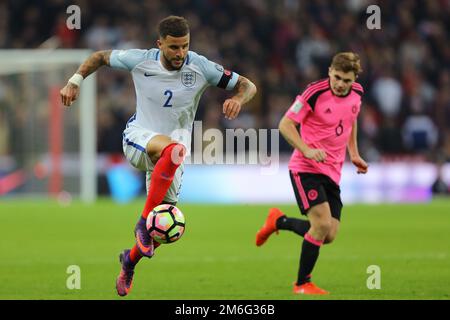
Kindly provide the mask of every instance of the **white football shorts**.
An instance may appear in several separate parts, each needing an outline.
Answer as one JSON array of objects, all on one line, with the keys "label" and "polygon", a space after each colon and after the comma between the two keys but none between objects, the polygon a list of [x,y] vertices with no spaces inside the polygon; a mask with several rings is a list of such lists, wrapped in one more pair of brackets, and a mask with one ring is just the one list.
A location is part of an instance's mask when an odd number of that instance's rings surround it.
[{"label": "white football shorts", "polygon": [[[123,151],[126,158],[132,166],[139,170],[146,172],[146,189],[148,194],[151,181],[151,176],[154,169],[154,165],[146,151],[146,147],[149,141],[154,137],[162,134],[133,125],[127,125],[127,126],[123,133]],[[175,173],[174,179],[165,196],[164,202],[177,203],[182,181],[182,177],[184,170],[184,163],[180,165]]]}]

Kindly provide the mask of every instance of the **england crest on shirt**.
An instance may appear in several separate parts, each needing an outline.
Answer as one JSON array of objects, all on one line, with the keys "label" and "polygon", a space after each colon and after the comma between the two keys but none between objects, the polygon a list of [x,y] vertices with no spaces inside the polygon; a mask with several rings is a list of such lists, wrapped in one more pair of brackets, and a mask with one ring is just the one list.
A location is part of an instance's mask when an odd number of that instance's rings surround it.
[{"label": "england crest on shirt", "polygon": [[183,85],[187,87],[191,87],[195,84],[196,80],[196,73],[191,71],[192,72],[182,72],[181,75],[181,80]]}]

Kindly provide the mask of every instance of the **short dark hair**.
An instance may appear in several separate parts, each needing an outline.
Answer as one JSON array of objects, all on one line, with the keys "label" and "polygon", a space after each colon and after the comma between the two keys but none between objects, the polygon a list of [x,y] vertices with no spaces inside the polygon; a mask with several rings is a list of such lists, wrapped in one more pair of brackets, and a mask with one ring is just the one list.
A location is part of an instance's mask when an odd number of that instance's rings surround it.
[{"label": "short dark hair", "polygon": [[355,53],[351,52],[342,52],[337,54],[333,57],[333,59],[331,65],[331,67],[339,71],[348,72],[353,71],[356,77],[358,75],[363,71],[361,67],[359,55]]},{"label": "short dark hair", "polygon": [[173,15],[165,18],[159,22],[158,27],[158,33],[161,38],[165,38],[169,35],[175,37],[181,37],[186,36],[189,32],[189,26],[187,21],[185,18],[178,16],[173,16]]}]

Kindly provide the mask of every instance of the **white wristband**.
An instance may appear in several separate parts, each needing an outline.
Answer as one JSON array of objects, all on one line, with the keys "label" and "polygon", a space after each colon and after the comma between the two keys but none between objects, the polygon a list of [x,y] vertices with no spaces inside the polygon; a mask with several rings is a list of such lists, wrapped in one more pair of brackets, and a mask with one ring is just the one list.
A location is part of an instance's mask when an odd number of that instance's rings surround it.
[{"label": "white wristband", "polygon": [[75,73],[68,81],[68,82],[73,84],[79,87],[80,87],[83,80],[84,80],[83,76],[77,73]]}]

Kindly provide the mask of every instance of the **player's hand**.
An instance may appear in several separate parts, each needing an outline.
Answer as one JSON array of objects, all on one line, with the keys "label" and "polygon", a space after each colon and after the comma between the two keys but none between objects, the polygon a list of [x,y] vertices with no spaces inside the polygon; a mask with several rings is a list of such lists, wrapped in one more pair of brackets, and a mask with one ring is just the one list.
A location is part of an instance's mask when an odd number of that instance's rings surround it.
[{"label": "player's hand", "polygon": [[360,156],[356,156],[351,158],[351,162],[355,165],[357,169],[357,173],[360,174],[360,173],[364,174],[368,172],[368,165]]},{"label": "player's hand", "polygon": [[314,160],[317,162],[323,162],[325,161],[327,156],[325,151],[321,149],[309,149],[304,152],[303,153],[303,154],[306,158]]},{"label": "player's hand", "polygon": [[68,106],[70,106],[78,97],[80,89],[77,85],[70,83],[68,83],[60,92],[61,98],[63,105]]},{"label": "player's hand", "polygon": [[238,100],[232,98],[225,100],[225,101],[223,105],[223,113],[225,114],[225,118],[231,120],[235,119],[238,115],[241,109],[241,104]]}]

